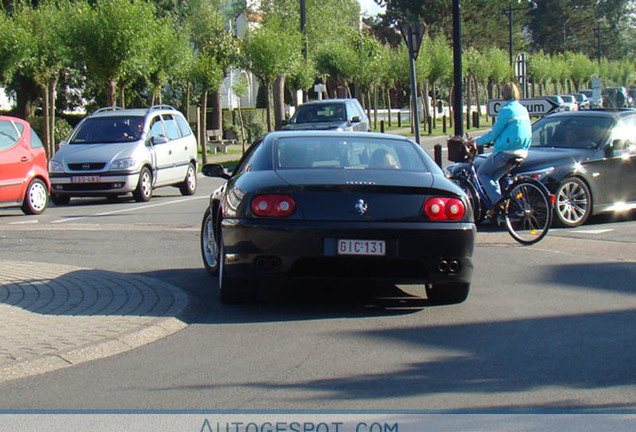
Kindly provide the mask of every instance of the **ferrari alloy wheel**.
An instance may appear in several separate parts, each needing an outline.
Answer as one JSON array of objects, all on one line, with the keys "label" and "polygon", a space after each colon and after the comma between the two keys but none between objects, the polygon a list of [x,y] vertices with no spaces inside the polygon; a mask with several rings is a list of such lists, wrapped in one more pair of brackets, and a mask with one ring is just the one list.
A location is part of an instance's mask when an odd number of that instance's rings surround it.
[{"label": "ferrari alloy wheel", "polygon": [[590,191],[587,185],[581,179],[574,177],[570,177],[563,180],[556,192],[555,214],[559,225],[566,227],[575,227],[584,224],[590,216],[592,211],[592,199]]},{"label": "ferrari alloy wheel", "polygon": [[201,229],[201,251],[204,265],[209,274],[216,276],[218,275],[219,269],[219,248],[214,226],[213,218],[209,208],[208,208],[204,214]]},{"label": "ferrari alloy wheel", "polygon": [[34,178],[27,188],[21,209],[26,214],[33,215],[42,213],[46,208],[48,201],[48,191],[45,183],[40,179]]},{"label": "ferrari alloy wheel", "polygon": [[468,296],[470,284],[468,283],[456,283],[450,283],[428,284],[426,287],[426,292],[428,300],[437,304],[456,304],[465,301]]}]

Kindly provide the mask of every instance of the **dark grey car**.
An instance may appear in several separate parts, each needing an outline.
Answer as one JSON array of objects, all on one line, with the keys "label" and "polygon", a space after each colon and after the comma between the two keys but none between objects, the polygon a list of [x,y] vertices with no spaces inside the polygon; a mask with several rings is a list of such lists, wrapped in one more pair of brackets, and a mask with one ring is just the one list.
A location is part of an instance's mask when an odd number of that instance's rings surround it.
[{"label": "dark grey car", "polygon": [[295,130],[327,130],[350,131],[371,131],[370,122],[358,100],[354,98],[344,98],[342,99],[333,99],[314,101],[308,102],[299,106],[289,122],[284,125],[282,129]]}]

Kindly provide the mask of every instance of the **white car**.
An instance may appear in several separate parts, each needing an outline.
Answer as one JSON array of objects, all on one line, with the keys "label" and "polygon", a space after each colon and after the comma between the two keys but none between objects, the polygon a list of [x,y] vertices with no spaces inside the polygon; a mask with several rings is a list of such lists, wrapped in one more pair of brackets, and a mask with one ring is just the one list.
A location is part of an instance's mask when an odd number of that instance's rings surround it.
[{"label": "white car", "polygon": [[88,116],[79,123],[51,160],[49,166],[51,185],[51,200],[58,205],[67,204],[72,196],[99,196],[112,197],[130,193],[139,202],[151,200],[153,188],[164,186],[177,186],[183,195],[195,194],[197,182],[197,141],[184,116],[174,108],[166,105],[159,105],[144,109],[123,109],[115,107],[103,108]]},{"label": "white car", "polygon": [[563,100],[563,102],[561,106],[563,108],[562,111],[576,111],[580,108],[578,108],[578,104],[575,97],[574,96],[569,94],[564,94],[566,95],[560,95]]}]

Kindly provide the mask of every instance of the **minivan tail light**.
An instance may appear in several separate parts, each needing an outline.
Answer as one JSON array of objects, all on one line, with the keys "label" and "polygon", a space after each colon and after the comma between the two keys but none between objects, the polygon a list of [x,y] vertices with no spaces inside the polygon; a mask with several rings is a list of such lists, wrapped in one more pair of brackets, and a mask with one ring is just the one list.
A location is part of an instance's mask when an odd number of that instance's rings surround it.
[{"label": "minivan tail light", "polygon": [[427,200],[424,205],[424,214],[429,218],[433,220],[459,220],[464,217],[466,210],[464,203],[460,199],[454,198],[433,197],[428,199]]},{"label": "minivan tail light", "polygon": [[251,211],[258,216],[269,217],[288,217],[294,213],[296,206],[295,201],[289,196],[283,195],[266,194],[268,195],[259,195],[254,197],[251,202]]}]

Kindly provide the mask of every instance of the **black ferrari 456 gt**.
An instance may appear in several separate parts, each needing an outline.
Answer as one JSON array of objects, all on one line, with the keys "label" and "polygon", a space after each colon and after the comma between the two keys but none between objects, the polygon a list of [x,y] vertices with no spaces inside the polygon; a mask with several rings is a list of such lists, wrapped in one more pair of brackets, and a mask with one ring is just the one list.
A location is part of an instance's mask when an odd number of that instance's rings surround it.
[{"label": "black ferrari 456 gt", "polygon": [[221,165],[205,165],[202,171],[205,176],[225,178],[227,182],[213,192],[202,222],[201,247],[204,264],[209,273],[218,276],[220,299],[227,303],[251,299],[263,282],[274,283],[297,280],[321,280],[382,281],[399,284],[425,284],[428,300],[437,303],[458,303],[467,299],[473,268],[472,259],[476,230],[468,200],[462,190],[444,176],[443,172],[425,152],[412,140],[396,135],[357,132],[316,131],[280,131],[268,134],[250,146],[230,175]]}]

